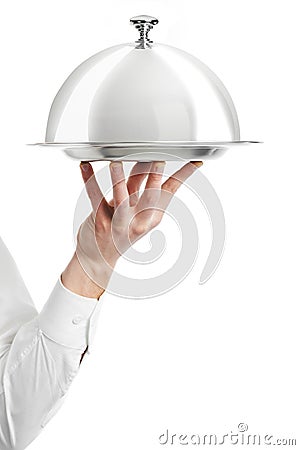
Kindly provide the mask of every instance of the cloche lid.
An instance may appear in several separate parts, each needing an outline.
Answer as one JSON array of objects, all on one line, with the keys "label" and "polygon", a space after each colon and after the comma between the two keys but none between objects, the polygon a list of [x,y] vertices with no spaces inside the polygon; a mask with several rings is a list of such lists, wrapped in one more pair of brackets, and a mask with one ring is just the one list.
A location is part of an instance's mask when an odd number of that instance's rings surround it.
[{"label": "cloche lid", "polygon": [[229,93],[222,82],[207,66],[194,56],[180,49],[168,45],[153,42],[149,35],[152,28],[158,24],[158,20],[152,16],[141,15],[130,19],[131,24],[138,30],[139,36],[135,43],[120,44],[103,50],[89,58],[77,67],[64,82],[53,101],[48,119],[45,142],[36,144],[61,148],[71,157],[82,160],[95,160],[125,158],[129,155],[138,155],[136,159],[141,160],[144,152],[156,153],[164,153],[168,155],[162,159],[172,159],[172,156],[190,160],[215,156],[233,145],[250,143],[255,141],[241,141],[237,112]]}]

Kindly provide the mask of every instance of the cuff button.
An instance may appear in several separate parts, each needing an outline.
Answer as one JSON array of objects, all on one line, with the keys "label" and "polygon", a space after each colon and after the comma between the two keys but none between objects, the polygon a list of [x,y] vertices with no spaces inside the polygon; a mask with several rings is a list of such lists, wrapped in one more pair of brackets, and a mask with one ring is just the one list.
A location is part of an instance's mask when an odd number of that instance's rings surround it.
[{"label": "cuff button", "polygon": [[72,320],[72,323],[75,325],[79,324],[82,320],[83,318],[82,316],[78,315],[79,316],[75,316]]}]

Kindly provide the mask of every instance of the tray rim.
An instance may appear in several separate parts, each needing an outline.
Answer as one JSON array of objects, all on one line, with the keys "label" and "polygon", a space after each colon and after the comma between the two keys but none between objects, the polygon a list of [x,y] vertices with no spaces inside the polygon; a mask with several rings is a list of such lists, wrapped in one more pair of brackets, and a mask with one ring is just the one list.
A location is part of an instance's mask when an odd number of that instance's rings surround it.
[{"label": "tray rim", "polygon": [[47,143],[27,144],[42,148],[46,148],[65,153],[70,159],[81,161],[111,161],[115,160],[126,161],[151,161],[162,160],[166,161],[179,160],[194,161],[215,159],[221,157],[224,153],[233,148],[246,147],[253,144],[258,144],[262,142],[258,141],[193,141],[147,141],[137,142],[111,142],[99,143],[101,142],[75,143]]},{"label": "tray rim", "polygon": [[193,148],[221,147],[255,144],[262,144],[262,141],[248,140],[234,141],[140,141],[128,142],[124,141],[106,142],[93,141],[85,142],[45,142],[29,143],[25,145],[33,146],[67,148],[81,147],[102,148],[133,148],[137,147],[164,148],[168,149],[181,147],[188,148],[186,147]]}]

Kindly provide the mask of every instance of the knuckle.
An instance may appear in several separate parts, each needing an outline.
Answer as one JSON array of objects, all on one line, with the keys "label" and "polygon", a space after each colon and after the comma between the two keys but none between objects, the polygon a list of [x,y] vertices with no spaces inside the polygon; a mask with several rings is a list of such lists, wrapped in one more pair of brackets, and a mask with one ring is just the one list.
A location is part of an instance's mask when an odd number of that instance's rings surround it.
[{"label": "knuckle", "polygon": [[178,184],[175,180],[173,180],[171,181],[165,185],[164,189],[172,194],[176,194],[175,193],[177,190],[179,186],[179,182]]},{"label": "knuckle", "polygon": [[150,229],[149,224],[144,222],[140,223],[137,223],[133,225],[133,233],[136,235],[142,235],[147,233]]},{"label": "knuckle", "polygon": [[156,183],[161,181],[162,178],[162,174],[156,173],[151,173],[151,175],[149,177],[151,181],[152,182]]}]

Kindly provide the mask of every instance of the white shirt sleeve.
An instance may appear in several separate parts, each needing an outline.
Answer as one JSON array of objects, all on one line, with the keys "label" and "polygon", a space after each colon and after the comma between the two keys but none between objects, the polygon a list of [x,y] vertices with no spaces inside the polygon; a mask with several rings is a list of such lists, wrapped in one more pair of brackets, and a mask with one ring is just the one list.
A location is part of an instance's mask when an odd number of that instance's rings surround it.
[{"label": "white shirt sleeve", "polygon": [[101,304],[99,300],[79,296],[66,289],[59,279],[42,311],[38,314],[19,273],[9,253],[0,238],[0,404],[0,450],[24,450],[40,432],[64,402],[69,387],[78,372],[82,355],[85,351],[90,352],[96,329]]}]

